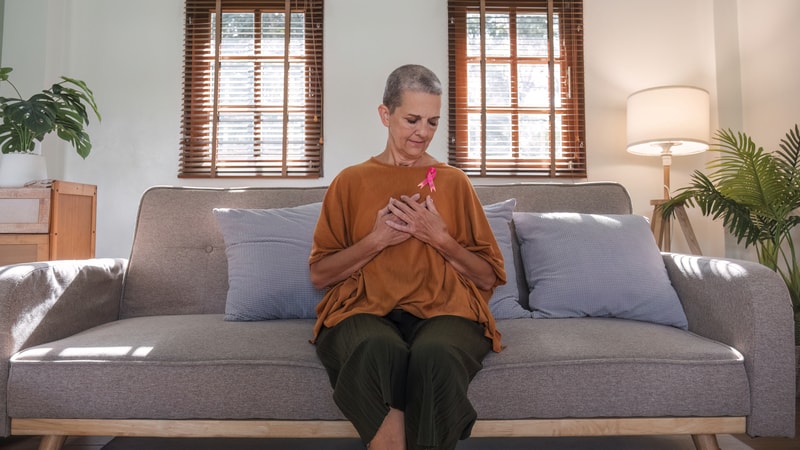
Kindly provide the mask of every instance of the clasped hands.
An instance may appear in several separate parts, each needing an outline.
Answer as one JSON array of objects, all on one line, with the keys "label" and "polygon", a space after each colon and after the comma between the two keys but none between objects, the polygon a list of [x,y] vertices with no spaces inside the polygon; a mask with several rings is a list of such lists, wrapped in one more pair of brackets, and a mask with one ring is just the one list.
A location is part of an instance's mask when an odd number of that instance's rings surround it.
[{"label": "clasped hands", "polygon": [[412,237],[435,247],[444,239],[449,237],[446,225],[442,219],[430,195],[420,202],[421,195],[418,193],[411,196],[402,195],[399,199],[391,198],[385,207],[381,208],[378,212],[373,231],[378,233],[379,239],[386,247],[399,244]]}]

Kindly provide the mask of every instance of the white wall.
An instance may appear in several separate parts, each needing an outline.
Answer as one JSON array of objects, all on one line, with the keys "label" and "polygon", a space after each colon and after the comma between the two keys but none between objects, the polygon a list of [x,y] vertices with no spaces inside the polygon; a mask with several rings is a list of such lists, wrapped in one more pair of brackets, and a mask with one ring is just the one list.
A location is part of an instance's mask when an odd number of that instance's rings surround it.
[{"label": "white wall", "polygon": [[2,43],[3,29],[3,25],[4,19],[3,19],[5,8],[5,0],[0,0],[0,62],[2,59]]},{"label": "white wall", "polygon": [[[15,66],[14,79],[27,90],[50,84],[62,74],[85,80],[94,91],[103,115],[102,124],[93,123],[90,130],[94,147],[92,155],[84,162],[57,140],[46,141],[51,177],[98,185],[97,256],[128,257],[139,196],[147,187],[160,184],[221,186],[256,185],[325,185],[344,167],[382,151],[386,133],[375,115],[386,74],[400,63],[416,62],[430,66],[446,82],[447,60],[447,0],[328,0],[325,9],[325,177],[317,180],[197,180],[177,178],[181,93],[183,0],[6,0],[2,66]],[[790,18],[799,16],[797,0],[769,0],[769,11],[758,11],[768,3],[752,0],[584,0],[585,15],[588,181],[617,180],[630,189],[636,213],[650,215],[649,199],[660,197],[661,171],[660,160],[625,153],[625,104],[627,96],[638,89],[665,84],[692,84],[710,90],[712,98],[712,127],[717,127],[725,117],[739,117],[752,135],[777,141],[793,123],[800,121],[798,93],[798,31],[790,26]],[[726,252],[721,226],[691,211],[692,220],[705,254],[722,256]],[[675,158],[672,175],[673,189],[687,184],[690,171],[702,167],[709,155]],[[446,159],[444,123],[430,151],[439,159]],[[741,84],[724,75],[732,69],[718,66],[737,60],[741,55]],[[716,104],[744,108],[742,114],[717,112]],[[672,249],[683,251],[687,247],[678,236]]]},{"label": "white wall", "polygon": [[[641,89],[665,85],[693,85],[710,91],[712,105],[716,104],[714,54],[713,9],[711,0],[681,0],[666,2],[658,0],[584,0],[584,6],[587,109],[586,113],[589,180],[615,180],[626,186],[632,197],[635,213],[651,216],[650,200],[663,197],[663,171],[660,158],[633,155],[626,152],[626,102],[629,95]],[[690,217],[704,254],[721,255],[724,251],[721,230],[697,212],[689,210]],[[671,173],[671,186],[673,190],[687,184],[692,170],[704,166],[706,154],[673,158]],[[689,251],[682,234],[677,233],[671,248],[675,251]],[[712,107],[712,129],[716,122],[716,110]]]},{"label": "white wall", "polygon": [[776,149],[788,130],[800,121],[800,42],[800,28],[796,25],[800,14],[800,2],[796,0],[771,0],[767,2],[758,2],[754,0],[738,0],[739,14],[740,45],[742,58],[741,70],[743,105],[743,125],[755,142],[767,149]]}]

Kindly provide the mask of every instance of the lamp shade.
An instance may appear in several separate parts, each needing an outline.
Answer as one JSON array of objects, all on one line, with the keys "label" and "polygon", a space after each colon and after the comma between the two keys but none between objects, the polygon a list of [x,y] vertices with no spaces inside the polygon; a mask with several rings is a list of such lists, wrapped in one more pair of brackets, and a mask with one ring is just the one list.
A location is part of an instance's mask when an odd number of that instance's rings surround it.
[{"label": "lamp shade", "polygon": [[710,120],[709,115],[710,105],[708,92],[699,88],[687,86],[666,86],[641,90],[630,95],[627,100],[627,151],[634,154],[658,156],[667,152],[673,155],[685,155],[703,152],[708,149],[710,136]]}]

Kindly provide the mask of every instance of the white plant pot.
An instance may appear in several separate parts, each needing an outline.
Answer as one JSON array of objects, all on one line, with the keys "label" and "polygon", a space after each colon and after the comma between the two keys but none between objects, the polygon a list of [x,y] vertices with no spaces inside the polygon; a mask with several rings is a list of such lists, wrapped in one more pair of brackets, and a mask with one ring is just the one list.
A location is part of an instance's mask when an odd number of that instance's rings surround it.
[{"label": "white plant pot", "polygon": [[21,187],[30,182],[47,179],[47,170],[44,156],[34,153],[9,153],[0,155],[0,187],[4,188]]}]

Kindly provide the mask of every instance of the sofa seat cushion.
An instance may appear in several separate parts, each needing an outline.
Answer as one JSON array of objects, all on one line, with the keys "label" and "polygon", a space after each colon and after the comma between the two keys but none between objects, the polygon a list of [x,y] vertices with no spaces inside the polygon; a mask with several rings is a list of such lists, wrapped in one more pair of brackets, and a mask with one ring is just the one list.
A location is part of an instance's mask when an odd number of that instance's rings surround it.
[{"label": "sofa seat cushion", "polygon": [[[229,322],[221,314],[141,317],[112,322],[59,341],[26,349],[12,357],[8,390],[8,412],[11,417],[98,418],[343,420],[332,400],[328,377],[309,341],[314,320],[283,320],[252,322]],[[502,353],[489,353],[468,391],[481,419],[634,416],[685,416],[746,415],[749,410],[748,385],[740,355],[731,348],[672,327],[620,319],[584,318],[576,319],[513,319],[497,321],[507,347]]]},{"label": "sofa seat cushion", "polygon": [[567,318],[563,319],[515,319],[498,321],[498,329],[503,333],[504,351],[486,356],[483,370],[478,373],[470,385],[470,396],[480,417],[484,419],[591,417],[748,416],[750,409],[749,386],[742,355],[733,348],[674,327],[630,320],[609,318]]},{"label": "sofa seat cushion", "polygon": [[331,398],[330,382],[309,341],[314,321],[309,319],[250,322],[229,322],[220,314],[140,317],[108,323],[64,339],[24,350],[15,355],[11,363],[8,396],[8,412],[13,417],[97,418],[194,418],[247,419],[251,418],[312,419],[343,419]]}]

